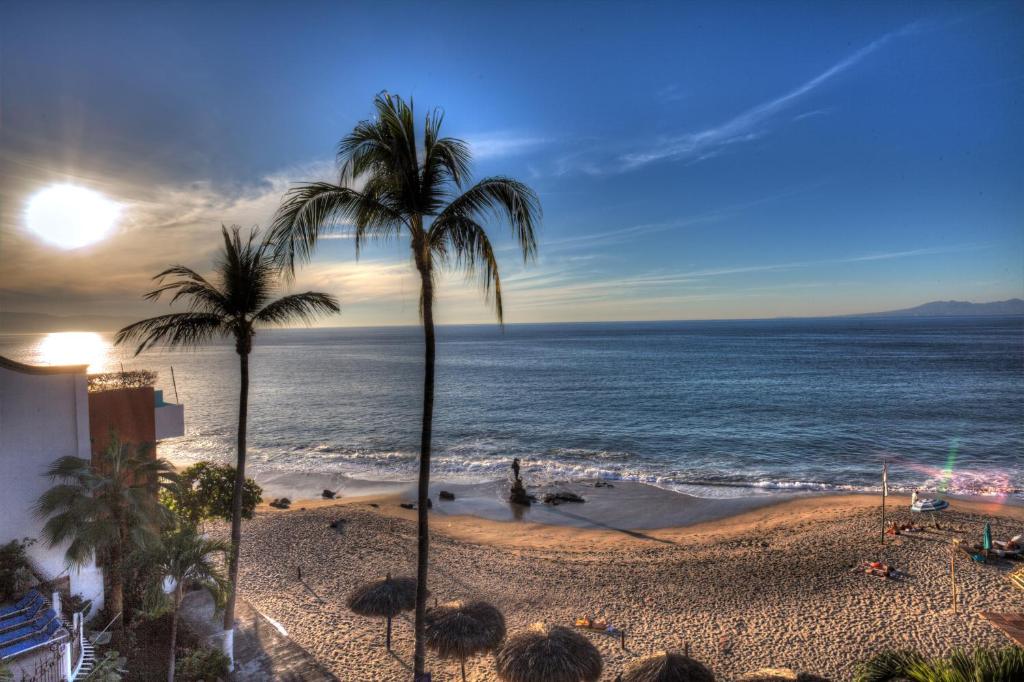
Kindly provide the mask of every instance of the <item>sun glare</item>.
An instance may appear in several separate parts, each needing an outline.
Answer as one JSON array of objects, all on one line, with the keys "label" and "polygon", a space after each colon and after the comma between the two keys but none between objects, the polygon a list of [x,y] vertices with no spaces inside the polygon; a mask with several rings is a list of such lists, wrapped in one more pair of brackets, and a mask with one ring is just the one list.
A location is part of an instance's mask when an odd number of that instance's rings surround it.
[{"label": "sun glare", "polygon": [[40,342],[35,350],[37,362],[48,365],[59,366],[88,364],[90,372],[103,371],[108,363],[108,356],[111,346],[101,335],[91,332],[61,332],[47,334]]},{"label": "sun glare", "polygon": [[64,184],[51,186],[38,192],[29,200],[26,212],[26,224],[29,231],[45,242],[64,249],[75,249],[100,241],[110,233],[120,215],[121,205],[92,190],[77,186]]}]

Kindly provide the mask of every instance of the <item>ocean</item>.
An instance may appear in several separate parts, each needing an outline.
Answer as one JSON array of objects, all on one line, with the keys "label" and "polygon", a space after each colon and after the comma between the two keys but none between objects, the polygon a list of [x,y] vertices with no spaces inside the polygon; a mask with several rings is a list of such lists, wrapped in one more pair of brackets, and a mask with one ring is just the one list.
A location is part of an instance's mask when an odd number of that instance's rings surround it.
[{"label": "ocean", "polygon": [[[507,325],[439,328],[434,431],[433,479],[466,484],[505,478],[513,456],[522,459],[525,475],[544,480],[598,477],[637,481],[707,497],[731,497],[782,490],[878,490],[884,459],[892,488],[1024,497],[1024,318],[832,318],[791,320]],[[422,338],[418,327],[260,331],[251,362],[250,463],[257,477],[284,472],[330,473],[368,481],[411,481],[416,475],[422,382]],[[133,367],[155,369],[166,397],[186,404],[186,437],[160,443],[160,454],[176,461],[233,460],[236,421],[238,361],[231,343],[215,344],[192,351],[154,351],[137,358],[110,346],[110,335],[0,334],[0,354],[26,362],[91,361],[91,372]]]}]

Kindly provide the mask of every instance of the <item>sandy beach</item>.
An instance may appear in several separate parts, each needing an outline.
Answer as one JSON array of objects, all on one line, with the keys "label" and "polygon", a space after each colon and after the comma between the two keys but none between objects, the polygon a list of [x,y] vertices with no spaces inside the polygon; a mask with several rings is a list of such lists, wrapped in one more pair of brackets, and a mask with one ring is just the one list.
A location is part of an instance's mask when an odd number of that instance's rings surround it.
[{"label": "sandy beach", "polygon": [[[1021,602],[1005,577],[1012,563],[975,564],[962,554],[958,557],[958,611],[953,613],[949,575],[950,541],[955,536],[979,542],[985,520],[991,521],[996,539],[1024,531],[1024,509],[994,500],[955,501],[939,518],[942,529],[890,537],[880,546],[879,498],[865,495],[746,498],[735,502],[704,501],[633,483],[595,492],[591,482],[587,503],[532,510],[529,520],[483,512],[469,490],[463,506],[435,502],[432,514],[431,590],[438,599],[481,598],[503,610],[511,633],[538,621],[570,625],[577,616],[600,615],[627,632],[626,649],[608,634],[587,634],[603,653],[607,681],[640,655],[687,646],[725,681],[757,668],[785,666],[839,680],[849,680],[856,663],[885,647],[911,647],[931,656],[955,647],[1000,646],[1007,643],[1002,634],[976,616],[979,610],[1008,608]],[[263,507],[244,527],[240,587],[242,595],[343,680],[408,680],[412,653],[411,613],[396,621],[394,654],[385,652],[383,622],[355,616],[344,607],[346,595],[357,585],[385,574],[415,574],[415,512],[397,506],[407,497],[400,492],[332,501],[298,501],[286,512]],[[886,560],[907,574],[901,581],[886,581],[850,570],[865,560]],[[930,519],[910,515],[908,498],[889,497],[889,518],[930,526]],[[438,681],[458,680],[458,664],[429,657],[428,666]],[[495,680],[491,658],[479,658],[467,664],[470,680]],[[659,514],[669,521],[660,529],[650,525]],[[663,507],[674,499],[679,509]]]}]

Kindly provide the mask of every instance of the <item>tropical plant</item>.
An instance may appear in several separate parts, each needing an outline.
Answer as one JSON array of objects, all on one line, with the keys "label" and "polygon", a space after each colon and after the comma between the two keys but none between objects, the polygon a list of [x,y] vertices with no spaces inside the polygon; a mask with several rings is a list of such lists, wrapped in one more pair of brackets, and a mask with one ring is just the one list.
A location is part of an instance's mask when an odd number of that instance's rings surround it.
[{"label": "tropical plant", "polygon": [[[193,526],[184,524],[162,533],[160,543],[143,551],[145,561],[156,569],[155,573],[161,579],[150,587],[147,612],[151,618],[169,614],[171,618],[168,682],[175,682],[175,661],[179,610],[185,589],[199,587],[211,593],[218,608],[223,606],[228,585],[226,579],[217,565],[215,555],[230,552],[230,544],[219,541],[209,540],[199,535]],[[170,590],[170,595],[165,590],[165,582]]]},{"label": "tropical plant", "polygon": [[417,139],[412,102],[407,103],[397,96],[383,93],[375,97],[376,119],[360,122],[339,144],[340,183],[315,182],[298,186],[288,191],[274,221],[278,259],[292,270],[297,261],[308,259],[321,233],[347,231],[353,235],[356,255],[367,240],[389,240],[408,235],[414,264],[420,277],[420,314],[424,331],[425,359],[418,495],[417,600],[416,604],[414,674],[423,676],[425,656],[424,637],[429,544],[427,506],[430,469],[435,369],[435,339],[433,309],[438,274],[449,268],[478,278],[486,296],[492,299],[499,322],[504,318],[497,256],[483,224],[495,218],[508,222],[525,262],[536,254],[534,227],[540,216],[539,201],[529,186],[507,177],[487,177],[463,191],[470,171],[471,151],[464,141],[439,135],[443,117],[437,110],[426,115],[421,141]]},{"label": "tropical plant", "polygon": [[127,553],[157,540],[160,527],[169,520],[169,513],[157,501],[157,490],[173,479],[173,469],[166,461],[153,457],[151,445],[131,445],[123,442],[112,432],[109,445],[97,462],[70,456],[55,460],[46,473],[57,484],[39,497],[35,513],[46,519],[41,533],[51,547],[66,542],[65,560],[69,566],[81,566],[98,554],[106,557],[109,563],[110,592],[107,605],[111,615],[123,614],[120,622],[123,629],[124,588]]},{"label": "tropical plant", "polygon": [[230,644],[233,630],[245,478],[249,374],[249,359],[256,329],[298,321],[309,323],[319,315],[340,312],[335,298],[327,294],[315,292],[293,294],[270,300],[281,277],[269,239],[260,239],[257,230],[251,230],[247,238],[243,238],[239,227],[228,229],[222,226],[223,248],[216,263],[214,281],[210,282],[195,271],[182,265],[173,266],[153,277],[160,285],[145,295],[148,300],[157,300],[165,293],[172,294],[171,304],[181,299],[187,302],[188,310],[147,319],[122,328],[115,337],[115,344],[137,341],[136,355],[156,345],[185,348],[198,346],[215,338],[233,339],[240,362],[240,372],[236,470],[232,493],[231,542],[228,578],[231,584],[224,613],[225,646]]},{"label": "tropical plant", "polygon": [[21,540],[16,539],[0,546],[0,602],[11,600],[20,596],[31,584],[33,580],[32,569],[27,550],[35,541],[30,538],[25,538]]},{"label": "tropical plant", "polygon": [[899,680],[907,680],[911,682],[1010,682],[1024,679],[1024,649],[1016,646],[997,649],[977,649],[972,653],[956,650],[946,657],[928,659],[914,651],[885,651],[873,657],[861,665],[854,679],[858,682],[893,682]]},{"label": "tropical plant", "polygon": [[[179,521],[197,527],[206,520],[219,519],[230,522],[232,518],[234,482],[236,475],[236,467],[204,461],[192,465],[179,473],[175,484],[161,491],[161,502],[174,512]],[[242,497],[242,518],[251,519],[262,498],[262,488],[251,478],[246,477]]]},{"label": "tropical plant", "polygon": [[181,682],[205,682],[209,680],[227,679],[230,663],[229,659],[217,650],[203,647],[190,650],[182,657],[176,673],[176,681]]},{"label": "tropical plant", "polygon": [[117,651],[108,650],[103,657],[99,659],[92,671],[82,679],[86,682],[120,682],[123,678],[123,672],[127,663],[126,657],[121,657]]}]

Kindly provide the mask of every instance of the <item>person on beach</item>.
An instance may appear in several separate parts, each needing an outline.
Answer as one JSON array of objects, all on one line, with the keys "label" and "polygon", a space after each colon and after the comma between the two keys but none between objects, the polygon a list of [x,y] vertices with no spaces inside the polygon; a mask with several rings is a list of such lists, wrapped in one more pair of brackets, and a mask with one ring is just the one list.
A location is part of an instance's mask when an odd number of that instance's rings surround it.
[{"label": "person on beach", "polygon": [[517,457],[513,459],[512,465],[512,469],[515,481],[520,481],[520,459]]},{"label": "person on beach", "polygon": [[916,489],[912,491],[911,502],[911,507],[912,507],[917,503],[918,499],[918,492]]}]

